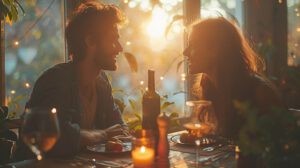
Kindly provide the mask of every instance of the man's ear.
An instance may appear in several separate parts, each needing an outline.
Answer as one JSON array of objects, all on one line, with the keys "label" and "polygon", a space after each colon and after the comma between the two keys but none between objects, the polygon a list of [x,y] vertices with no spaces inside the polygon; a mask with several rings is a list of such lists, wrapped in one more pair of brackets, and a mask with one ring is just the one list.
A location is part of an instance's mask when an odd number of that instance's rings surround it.
[{"label": "man's ear", "polygon": [[91,36],[86,36],[84,39],[84,43],[87,49],[92,49],[96,47],[96,44],[94,38]]}]

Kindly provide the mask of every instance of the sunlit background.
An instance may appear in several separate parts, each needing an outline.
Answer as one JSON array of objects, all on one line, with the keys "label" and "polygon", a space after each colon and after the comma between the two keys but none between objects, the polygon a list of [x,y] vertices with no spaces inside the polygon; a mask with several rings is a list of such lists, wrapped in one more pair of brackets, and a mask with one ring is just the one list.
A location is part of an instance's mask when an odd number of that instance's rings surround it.
[{"label": "sunlit background", "polygon": [[[182,52],[183,48],[183,35],[185,28],[181,19],[176,20],[171,26],[172,18],[179,18],[183,13],[182,0],[161,0],[155,1],[151,0],[103,0],[104,3],[112,3],[120,7],[125,13],[128,19],[128,23],[121,28],[121,41],[123,45],[124,51],[130,53],[136,57],[138,64],[138,72],[132,72],[124,56],[120,57],[118,61],[119,67],[117,72],[110,72],[108,73],[112,81],[114,96],[126,105],[124,112],[125,116],[141,112],[141,99],[142,93],[147,87],[147,69],[154,69],[156,73],[156,82],[157,90],[161,96],[165,96],[161,101],[173,104],[162,110],[169,112],[174,111],[182,116],[185,97],[184,88],[186,77],[183,64],[179,63],[183,60]],[[11,26],[7,23],[6,27],[6,60],[5,64],[6,84],[6,100],[10,107],[10,118],[18,118],[22,112],[26,101],[36,79],[44,70],[52,66],[65,60],[65,48],[63,36],[64,20],[64,5],[63,1],[53,0],[25,0],[21,2],[26,12],[25,16],[21,17],[19,21]],[[201,15],[203,18],[208,17],[213,17],[222,15],[236,19],[241,27],[243,26],[243,15],[242,0],[201,0]],[[299,0],[288,0],[289,45],[288,62],[289,66],[297,66],[300,62],[300,51],[299,47],[300,37],[300,4]]]}]

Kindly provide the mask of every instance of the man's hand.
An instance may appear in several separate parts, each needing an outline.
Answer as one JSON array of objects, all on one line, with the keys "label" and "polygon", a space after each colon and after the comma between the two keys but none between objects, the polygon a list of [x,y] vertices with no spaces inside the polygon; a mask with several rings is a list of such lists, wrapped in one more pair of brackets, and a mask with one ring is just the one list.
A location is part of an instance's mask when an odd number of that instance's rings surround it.
[{"label": "man's hand", "polygon": [[80,144],[83,146],[87,145],[91,145],[99,143],[103,143],[110,139],[116,138],[122,141],[126,141],[131,140],[132,137],[131,136],[129,132],[127,127],[121,126],[120,124],[116,124],[116,125],[110,127],[104,130],[82,130],[80,131],[81,137]]},{"label": "man's hand", "polygon": [[107,139],[107,135],[106,131],[102,130],[82,130],[81,129],[80,134],[81,140],[80,138],[80,143],[82,146],[96,144],[96,143],[105,142]]},{"label": "man's hand", "polygon": [[120,140],[125,139],[130,139],[131,137],[130,133],[129,132],[127,127],[123,126],[119,125],[121,124],[117,124],[115,125],[110,127],[106,129],[105,130],[107,134],[108,139],[115,138],[113,137],[120,139]]}]

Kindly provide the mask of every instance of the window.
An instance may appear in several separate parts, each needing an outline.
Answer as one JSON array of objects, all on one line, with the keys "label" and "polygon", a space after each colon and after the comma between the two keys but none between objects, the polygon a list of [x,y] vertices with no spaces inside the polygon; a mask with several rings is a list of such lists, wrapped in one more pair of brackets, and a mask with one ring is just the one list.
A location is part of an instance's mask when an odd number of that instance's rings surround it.
[{"label": "window", "polygon": [[20,17],[18,21],[12,25],[6,24],[5,27],[5,68],[6,90],[6,103],[8,104],[10,111],[10,118],[18,118],[23,111],[26,102],[31,92],[32,87],[35,81],[44,70],[56,64],[64,61],[64,51],[65,51],[63,35],[63,15],[62,8],[63,1],[47,0],[39,0],[37,1],[20,1],[25,11],[25,15]]},{"label": "window", "polygon": [[243,15],[242,10],[243,12],[242,6],[243,0],[202,0],[201,3],[201,17],[203,18],[216,16],[220,16],[220,15],[234,19],[242,26],[243,22]]},{"label": "window", "polygon": [[[184,72],[184,66],[182,53],[183,47],[183,33],[184,28],[182,19],[178,19],[173,22],[174,18],[182,18],[183,12],[182,0],[162,0],[158,1],[144,0],[124,0],[120,1],[110,0],[103,0],[100,2],[109,3],[113,3],[120,7],[125,13],[128,19],[127,23],[120,31],[124,52],[135,57],[138,65],[138,72],[132,72],[126,60],[126,57],[122,55],[119,59],[119,69],[115,72],[107,72],[112,81],[113,91],[115,98],[126,105],[124,113],[125,118],[141,112],[142,94],[147,88],[147,69],[154,69],[156,73],[156,89],[162,97],[163,111],[170,113],[174,112],[182,116],[184,110],[186,75]],[[31,92],[32,86],[39,75],[46,69],[53,65],[64,61],[65,52],[64,37],[63,33],[64,25],[63,1],[45,0],[37,1],[22,1],[22,4],[25,9],[26,15],[20,18],[20,20],[12,25],[6,25],[6,60],[5,64],[6,84],[6,100],[12,113],[12,117],[18,117],[22,112],[26,101]],[[207,17],[220,13],[224,15],[231,16],[238,20],[241,25],[242,21],[242,0],[202,0],[201,17]]]},{"label": "window", "polygon": [[288,9],[288,65],[291,66],[299,66],[300,62],[300,17],[300,0],[289,0],[287,1]]},{"label": "window", "polygon": [[112,85],[115,91],[114,94],[115,98],[119,99],[126,104],[127,107],[124,112],[125,119],[137,113],[141,113],[142,93],[147,87],[147,69],[154,69],[156,77],[156,89],[163,98],[162,103],[166,102],[165,107],[169,104],[173,104],[162,110],[166,112],[176,112],[182,115],[184,104],[184,91],[185,75],[183,72],[183,68],[180,63],[183,59],[182,53],[183,47],[183,24],[182,19],[174,22],[167,33],[166,32],[167,27],[172,20],[173,16],[178,15],[182,15],[182,0],[165,0],[157,1],[158,4],[153,4],[154,1],[146,0],[125,0],[119,1],[105,0],[104,3],[114,3],[120,7],[125,13],[128,19],[128,23],[120,30],[121,37],[121,41],[123,45],[124,51],[130,53],[135,56],[138,64],[138,73],[131,72],[124,56],[120,57],[118,62],[119,66],[117,71],[110,73],[112,81]]}]

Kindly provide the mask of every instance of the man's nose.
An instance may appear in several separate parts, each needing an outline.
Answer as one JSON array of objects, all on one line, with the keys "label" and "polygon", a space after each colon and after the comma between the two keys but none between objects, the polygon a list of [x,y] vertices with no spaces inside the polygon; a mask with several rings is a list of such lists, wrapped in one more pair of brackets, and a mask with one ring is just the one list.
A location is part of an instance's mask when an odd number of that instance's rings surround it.
[{"label": "man's nose", "polygon": [[118,42],[116,44],[116,49],[118,53],[123,51],[123,49],[122,45]]}]

